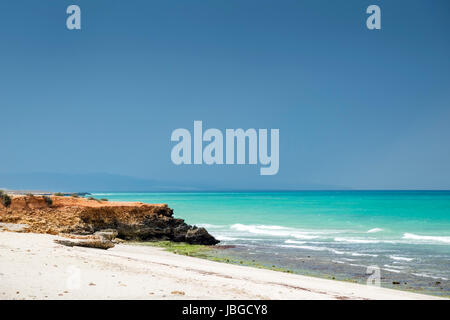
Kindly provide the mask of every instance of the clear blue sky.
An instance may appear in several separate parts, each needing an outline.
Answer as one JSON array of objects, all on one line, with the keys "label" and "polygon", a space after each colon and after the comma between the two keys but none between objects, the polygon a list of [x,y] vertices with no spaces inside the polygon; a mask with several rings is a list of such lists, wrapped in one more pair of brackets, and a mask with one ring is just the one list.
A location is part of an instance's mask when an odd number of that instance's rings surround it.
[{"label": "clear blue sky", "polygon": [[[303,0],[134,0],[130,1],[114,0],[5,0],[0,2],[0,173],[48,172],[77,174],[102,172],[151,179],[179,181],[193,185],[206,182],[229,187],[255,187],[292,188],[314,186],[332,186],[346,188],[405,189],[450,188],[450,6],[449,0],[417,1],[335,0],[331,1]],[[275,177],[259,176],[259,166],[175,166],[170,159],[170,133],[177,128],[192,128],[193,120],[203,120],[205,126],[217,128],[280,128],[280,171]],[[70,31],[65,28],[66,7],[76,3],[82,8],[82,31]],[[382,8],[382,31],[369,31],[366,27],[366,7],[376,3]]]}]

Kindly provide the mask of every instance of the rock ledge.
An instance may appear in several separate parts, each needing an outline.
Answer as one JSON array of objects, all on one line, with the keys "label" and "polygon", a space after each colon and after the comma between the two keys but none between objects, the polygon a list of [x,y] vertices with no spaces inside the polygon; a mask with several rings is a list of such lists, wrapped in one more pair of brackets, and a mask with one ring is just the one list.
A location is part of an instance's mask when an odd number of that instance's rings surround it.
[{"label": "rock ledge", "polygon": [[0,203],[0,222],[6,223],[23,224],[29,226],[21,232],[28,232],[58,234],[94,235],[98,238],[109,242],[116,237],[125,240],[147,241],[152,240],[168,240],[193,244],[215,245],[219,242],[204,229],[186,224],[183,219],[173,218],[173,210],[165,204],[147,204],[139,202],[112,202],[73,197],[55,196],[28,196],[11,196],[11,203],[7,208]]}]

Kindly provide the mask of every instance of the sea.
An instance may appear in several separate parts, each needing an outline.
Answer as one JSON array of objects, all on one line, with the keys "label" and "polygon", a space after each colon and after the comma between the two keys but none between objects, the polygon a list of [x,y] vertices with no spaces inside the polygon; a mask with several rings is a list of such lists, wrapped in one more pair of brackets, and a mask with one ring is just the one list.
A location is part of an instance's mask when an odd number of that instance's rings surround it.
[{"label": "sea", "polygon": [[221,241],[220,245],[227,249],[217,251],[217,255],[230,257],[242,264],[251,264],[308,275],[381,286],[445,296],[450,296],[450,191],[297,191],[289,192],[145,193],[93,193],[94,197],[108,199],[112,201],[139,201],[147,203],[167,203],[174,211],[174,216],[183,219],[189,224],[205,227],[211,234]]}]

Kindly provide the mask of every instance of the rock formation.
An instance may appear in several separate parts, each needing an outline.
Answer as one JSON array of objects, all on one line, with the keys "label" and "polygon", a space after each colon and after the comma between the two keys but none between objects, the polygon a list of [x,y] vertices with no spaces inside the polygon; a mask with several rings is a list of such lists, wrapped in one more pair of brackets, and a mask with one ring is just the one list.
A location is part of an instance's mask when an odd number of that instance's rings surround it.
[{"label": "rock formation", "polygon": [[[219,242],[204,229],[188,225],[181,219],[173,218],[173,210],[165,204],[147,204],[139,202],[113,202],[87,199],[78,197],[53,196],[49,197],[28,195],[26,196],[11,196],[11,203],[6,207],[0,203],[0,222],[5,223],[23,224],[28,226],[23,232],[30,232],[56,234],[96,235],[94,236],[102,241],[110,241],[116,237],[125,240],[145,241],[150,240],[169,240],[194,244],[214,245]],[[77,245],[69,241],[65,245]],[[83,246],[83,241],[77,241]]]},{"label": "rock formation", "polygon": [[72,247],[75,246],[94,248],[101,249],[108,249],[114,247],[114,243],[112,241],[108,240],[98,239],[76,240],[57,239],[53,242],[63,245]]}]

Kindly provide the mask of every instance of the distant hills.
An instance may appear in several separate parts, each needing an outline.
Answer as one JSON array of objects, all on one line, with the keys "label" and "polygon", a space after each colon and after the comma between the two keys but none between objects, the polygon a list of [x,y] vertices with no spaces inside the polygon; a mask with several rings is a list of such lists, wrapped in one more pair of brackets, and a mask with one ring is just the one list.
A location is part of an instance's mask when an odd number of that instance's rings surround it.
[{"label": "distant hills", "polygon": [[138,191],[157,191],[180,190],[193,189],[186,186],[166,183],[161,181],[151,180],[119,175],[99,173],[91,174],[73,174],[51,173],[38,173],[0,174],[0,188],[15,190],[41,190],[57,192],[72,192],[95,191],[127,192]]},{"label": "distant hills", "polygon": [[160,192],[216,191],[233,191],[282,190],[319,190],[342,189],[331,186],[327,186],[308,184],[297,184],[288,186],[281,188],[272,184],[261,185],[257,188],[216,181],[208,183],[199,182],[165,181],[139,178],[122,175],[102,173],[84,174],[48,173],[41,172],[39,173],[0,173],[0,189],[13,190],[37,190],[55,192]]}]

